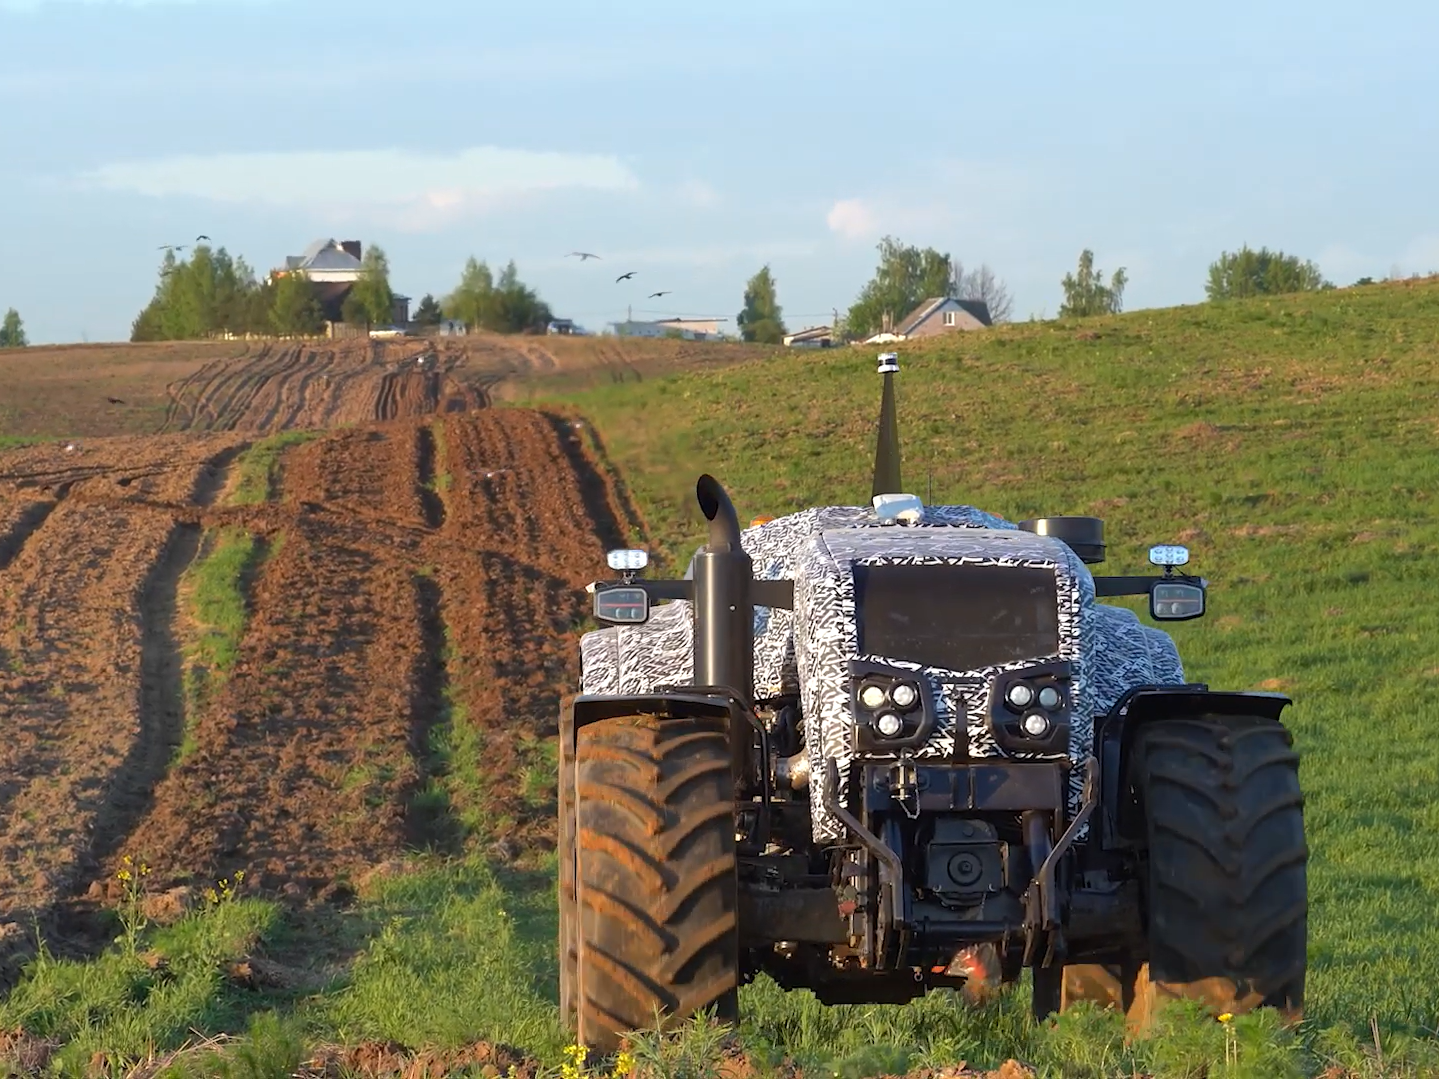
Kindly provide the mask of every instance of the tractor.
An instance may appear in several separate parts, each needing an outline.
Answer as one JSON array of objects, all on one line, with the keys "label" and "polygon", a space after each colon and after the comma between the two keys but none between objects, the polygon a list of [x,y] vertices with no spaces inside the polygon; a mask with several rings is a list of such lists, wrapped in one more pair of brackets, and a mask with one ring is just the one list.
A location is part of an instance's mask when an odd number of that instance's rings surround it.
[{"label": "tractor", "polygon": [[1033,1014],[1040,1020],[1082,998],[1120,1008],[1141,1028],[1167,998],[1198,998],[1221,1014],[1273,1006],[1292,1019],[1302,1013],[1307,937],[1307,855],[1297,754],[1280,714],[1293,701],[1277,693],[1219,691],[1187,680],[1172,636],[1105,598],[1146,596],[1152,621],[1175,624],[1205,615],[1208,581],[1184,571],[1190,552],[1178,543],[1151,547],[1149,576],[1093,575],[1106,550],[1102,519],[1059,515],[1014,522],[966,505],[928,505],[901,487],[894,353],[885,353],[870,506],[817,506],[741,526],[729,493],[711,474],[699,477],[695,494],[709,531],[682,580],[647,579],[645,550],[609,551],[611,578],[588,586],[599,628],[581,636],[581,690],[560,705],[558,807],[560,1005],[580,1044],[610,1051],[630,1032],[702,1012],[737,1021],[740,987],[760,974],[829,1003],[903,1003],[930,991],[1013,985],[1029,970]]}]

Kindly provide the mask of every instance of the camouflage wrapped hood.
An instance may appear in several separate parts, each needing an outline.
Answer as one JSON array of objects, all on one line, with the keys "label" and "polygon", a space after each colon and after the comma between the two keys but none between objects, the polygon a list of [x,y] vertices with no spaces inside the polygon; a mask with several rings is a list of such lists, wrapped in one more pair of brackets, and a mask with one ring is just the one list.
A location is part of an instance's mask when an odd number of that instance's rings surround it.
[{"label": "camouflage wrapped hood", "polygon": [[[987,729],[985,710],[989,682],[998,672],[1057,657],[1072,663],[1075,696],[1069,756],[1078,763],[1090,752],[1093,716],[1103,713],[1133,684],[1181,684],[1184,672],[1169,635],[1141,624],[1133,611],[1095,603],[1093,579],[1087,566],[1062,541],[1020,530],[1017,525],[969,506],[929,506],[914,525],[880,525],[872,508],[815,507],[745,530],[740,537],[758,578],[795,580],[795,611],[757,608],[755,616],[755,689],[758,697],[799,693],[811,768],[811,801],[815,838],[823,842],[840,838],[843,827],[823,808],[824,758],[834,758],[843,787],[854,759],[847,660],[866,657],[921,672],[935,686],[940,725],[916,758],[949,757],[957,738],[966,738],[971,757],[1004,756]],[[1059,654],[969,670],[929,667],[897,657],[860,655],[855,607],[854,566],[909,564],[1019,566],[1053,571],[1058,593]],[[657,607],[646,625],[603,628],[582,637],[582,692],[589,694],[651,693],[657,685],[689,683],[693,670],[692,604],[675,602]],[[1082,777],[1077,769],[1071,778],[1071,810],[1077,806]]]}]

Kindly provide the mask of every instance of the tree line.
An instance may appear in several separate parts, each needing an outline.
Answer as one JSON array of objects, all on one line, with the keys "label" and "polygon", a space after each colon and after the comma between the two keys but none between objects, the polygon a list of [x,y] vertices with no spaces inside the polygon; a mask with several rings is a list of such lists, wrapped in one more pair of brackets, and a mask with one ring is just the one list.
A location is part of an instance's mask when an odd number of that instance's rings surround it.
[{"label": "tree line", "polygon": [[[277,274],[260,281],[243,259],[201,244],[183,261],[168,250],[160,267],[155,295],[132,323],[132,341],[192,339],[226,333],[309,337],[324,332],[324,313],[316,287],[301,274]],[[983,302],[993,323],[1010,322],[1014,301],[1007,285],[987,263],[969,269],[951,254],[886,236],[879,241],[877,269],[831,331],[838,340],[857,340],[897,325],[926,299],[941,297]],[[426,293],[412,315],[415,325],[432,328],[447,318],[470,329],[502,333],[542,333],[554,314],[535,289],[522,282],[512,259],[496,275],[486,261],[468,258],[455,289],[440,299]],[[1266,247],[1254,251],[1247,246],[1222,254],[1209,268],[1205,289],[1210,301],[1333,288],[1313,262]],[[1128,277],[1122,266],[1107,277],[1096,268],[1092,250],[1081,252],[1076,269],[1062,277],[1059,318],[1120,313]],[[361,275],[345,297],[340,315],[347,323],[390,323],[393,301],[388,259],[381,247],[371,245],[363,255]],[[743,340],[778,345],[787,333],[771,267],[767,264],[747,282],[737,323]],[[0,347],[26,343],[18,313],[11,309],[0,326]]]},{"label": "tree line", "polygon": [[[315,285],[299,273],[272,274],[261,282],[243,258],[233,258],[224,247],[214,249],[202,244],[186,259],[178,259],[173,251],[166,251],[153,297],[132,323],[131,341],[185,340],[226,334],[289,335],[312,336],[324,331],[324,312]],[[389,323],[393,300],[387,259],[381,247],[373,246],[364,253],[361,275],[344,300],[342,316],[345,320],[366,323]]]},{"label": "tree line", "polygon": [[[315,336],[325,332],[325,316],[317,286],[301,273],[279,273],[260,280],[243,258],[234,258],[224,249],[200,245],[184,260],[168,250],[161,265],[154,295],[132,324],[131,341],[184,340],[230,334],[243,335]],[[495,277],[486,263],[469,258],[456,289],[441,302],[428,293],[415,308],[412,321],[421,326],[436,326],[445,318],[458,320],[470,328],[506,333],[542,331],[552,317],[550,309],[519,277],[513,260]],[[346,294],[339,313],[345,322],[370,325],[391,323],[395,294],[391,286],[388,257],[379,245],[370,245],[362,257],[360,276]]]},{"label": "tree line", "polygon": [[[1010,322],[1014,302],[1007,286],[987,264],[968,270],[952,255],[929,246],[922,249],[886,235],[878,244],[879,262],[872,277],[831,331],[835,340],[854,341],[899,326],[902,319],[928,299],[947,298],[985,303],[992,323]],[[1255,251],[1246,245],[1234,252],[1225,251],[1209,267],[1205,288],[1209,302],[1335,288],[1312,261],[1265,247]],[[1058,318],[1086,317],[1121,312],[1128,275],[1122,266],[1106,278],[1096,267],[1092,249],[1080,253],[1076,269],[1061,278],[1062,297]],[[737,321],[743,340],[777,345],[788,332],[783,322],[774,276],[767,264],[748,281]],[[1371,278],[1361,278],[1355,285],[1371,284]]]}]

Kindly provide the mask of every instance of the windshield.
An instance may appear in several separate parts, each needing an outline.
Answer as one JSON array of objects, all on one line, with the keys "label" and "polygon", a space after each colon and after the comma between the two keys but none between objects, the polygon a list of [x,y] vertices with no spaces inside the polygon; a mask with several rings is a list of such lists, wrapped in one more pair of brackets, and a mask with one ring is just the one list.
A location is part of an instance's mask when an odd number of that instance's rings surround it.
[{"label": "windshield", "polygon": [[909,661],[949,670],[964,671],[1021,660],[1049,657],[1059,652],[1056,576],[1053,570],[1020,566],[926,565],[854,566],[859,653]]}]

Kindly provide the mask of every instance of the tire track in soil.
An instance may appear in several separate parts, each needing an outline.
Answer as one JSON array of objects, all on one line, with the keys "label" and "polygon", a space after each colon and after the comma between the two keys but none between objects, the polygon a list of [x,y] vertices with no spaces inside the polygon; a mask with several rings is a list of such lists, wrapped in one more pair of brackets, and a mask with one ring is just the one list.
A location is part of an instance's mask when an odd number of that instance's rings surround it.
[{"label": "tire track in soil", "polygon": [[165,775],[184,735],[186,720],[183,687],[183,657],[181,651],[179,581],[200,553],[202,534],[197,525],[177,524],[172,528],[164,550],[142,588],[140,607],[141,630],[139,736],[107,787],[93,833],[87,865],[100,867],[113,859],[119,847],[154,801],[154,791]]},{"label": "tire track in soil", "polygon": [[144,755],[151,732],[143,715],[144,582],[157,563],[173,567],[172,523],[166,515],[128,506],[77,503],[72,499],[56,509],[8,569],[14,583],[0,599],[0,626],[6,634],[7,669],[0,673],[0,713],[6,716],[6,737],[0,748],[0,900],[0,917],[40,916],[91,872],[93,843],[110,811],[127,812],[126,793],[150,776],[133,777],[130,771]]},{"label": "tire track in soil", "polygon": [[[387,430],[337,432],[290,450],[284,472],[284,504],[292,514],[283,543],[262,568],[254,589],[254,609],[235,667],[210,708],[192,726],[196,749],[164,779],[152,810],[134,832],[163,883],[190,874],[224,875],[243,867],[256,886],[298,898],[345,894],[345,879],[406,846],[415,831],[409,803],[422,780],[429,730],[443,713],[444,689],[424,612],[439,599],[421,588],[425,530],[377,529],[363,511],[391,509],[396,491],[410,494],[410,515],[418,527],[422,518],[415,490],[415,432]],[[361,513],[313,515],[302,511],[306,503],[321,501]]]},{"label": "tire track in soil", "polygon": [[429,424],[422,423],[417,426],[416,437],[416,471],[417,495],[421,503],[423,516],[428,527],[436,530],[444,525],[446,513],[444,502],[435,487],[437,480],[435,462],[436,447],[434,432]]}]

